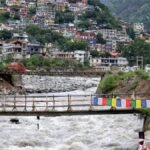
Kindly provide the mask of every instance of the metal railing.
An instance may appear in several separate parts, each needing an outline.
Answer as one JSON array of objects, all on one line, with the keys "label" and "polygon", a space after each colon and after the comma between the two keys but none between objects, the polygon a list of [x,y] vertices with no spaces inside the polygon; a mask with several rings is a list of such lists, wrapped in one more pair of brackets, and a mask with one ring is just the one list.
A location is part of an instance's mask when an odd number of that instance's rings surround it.
[{"label": "metal railing", "polygon": [[[118,93],[114,94],[104,94],[84,95],[31,95],[0,95],[0,112],[11,112],[18,111],[18,112],[22,111],[27,112],[52,111],[88,111],[90,110],[91,111],[107,109],[108,110],[112,108],[109,106],[94,106],[93,103],[93,97],[97,96],[98,97],[104,98],[125,97],[131,96],[131,94],[126,93],[116,94]],[[139,93],[135,95],[144,97],[145,94],[143,93]]]}]

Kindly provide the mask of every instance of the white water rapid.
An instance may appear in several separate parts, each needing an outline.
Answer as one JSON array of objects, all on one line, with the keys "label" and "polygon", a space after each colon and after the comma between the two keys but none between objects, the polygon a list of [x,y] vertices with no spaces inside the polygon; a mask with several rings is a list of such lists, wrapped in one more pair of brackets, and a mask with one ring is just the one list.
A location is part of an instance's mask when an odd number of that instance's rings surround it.
[{"label": "white water rapid", "polygon": [[[141,130],[143,124],[143,120],[140,120],[137,115],[96,115],[94,116],[76,116],[50,117],[40,117],[40,120],[37,120],[36,117],[3,117],[5,116],[0,117],[0,150],[135,150],[138,144],[138,131]],[[95,86],[91,87],[86,88],[80,88],[81,84],[78,85],[76,90],[59,93],[60,94],[91,94],[95,93],[97,85],[98,85],[99,79],[93,78],[83,78],[83,82],[87,81]],[[18,118],[20,123],[21,124],[12,124],[9,120],[12,118]],[[76,81],[81,82],[81,77],[80,80],[74,80]],[[95,81],[98,83],[95,85]],[[45,94],[50,94],[49,92]],[[71,79],[67,80],[70,81]]]}]

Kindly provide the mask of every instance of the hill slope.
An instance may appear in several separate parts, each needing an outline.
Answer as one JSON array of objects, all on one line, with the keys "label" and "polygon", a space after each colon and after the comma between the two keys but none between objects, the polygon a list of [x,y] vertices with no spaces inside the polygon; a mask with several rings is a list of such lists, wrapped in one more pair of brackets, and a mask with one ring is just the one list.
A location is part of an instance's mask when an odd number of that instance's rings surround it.
[{"label": "hill slope", "polygon": [[150,0],[109,0],[106,4],[114,14],[115,15],[124,19],[130,22],[142,22],[144,23],[146,28],[149,29],[150,29]]}]

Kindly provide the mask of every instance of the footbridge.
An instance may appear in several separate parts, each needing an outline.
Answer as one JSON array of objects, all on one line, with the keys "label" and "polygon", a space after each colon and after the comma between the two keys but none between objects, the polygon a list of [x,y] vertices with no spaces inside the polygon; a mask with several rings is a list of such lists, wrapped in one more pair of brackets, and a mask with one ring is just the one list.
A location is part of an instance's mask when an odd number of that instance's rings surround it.
[{"label": "footbridge", "polygon": [[22,75],[32,75],[47,76],[104,76],[106,72],[106,70],[99,68],[89,68],[87,69],[74,70],[70,69],[55,69],[51,70],[53,69],[46,71],[42,70],[34,71],[27,71],[23,72],[17,71],[13,70],[15,71],[0,71],[0,76],[9,75],[17,74]]},{"label": "footbridge", "polygon": [[144,100],[136,99],[132,100],[128,99],[118,98],[108,96],[94,95],[31,95],[23,95],[19,96],[15,95],[0,95],[0,115],[7,116],[62,116],[83,115],[91,115],[112,114],[125,114],[140,113],[140,110],[146,108],[150,108],[150,100],[142,99]]}]

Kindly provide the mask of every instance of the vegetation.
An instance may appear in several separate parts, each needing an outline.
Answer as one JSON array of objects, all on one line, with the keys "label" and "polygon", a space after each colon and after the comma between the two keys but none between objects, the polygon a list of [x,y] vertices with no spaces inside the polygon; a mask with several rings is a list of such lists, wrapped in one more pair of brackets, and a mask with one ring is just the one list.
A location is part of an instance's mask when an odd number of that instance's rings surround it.
[{"label": "vegetation", "polygon": [[97,36],[97,43],[104,44],[106,44],[106,40],[104,38],[103,40],[103,35],[100,33],[98,33]]},{"label": "vegetation", "polygon": [[6,23],[7,21],[10,17],[10,13],[8,12],[3,12],[5,13],[1,13],[0,16],[0,23]]},{"label": "vegetation", "polygon": [[146,29],[150,29],[150,12],[149,14],[150,8],[150,1],[148,0],[109,0],[109,3],[108,1],[107,5],[113,13],[117,16],[126,20],[130,22],[143,22],[145,25]]},{"label": "vegetation", "polygon": [[135,65],[137,55],[138,56],[143,56],[144,61],[144,65],[146,64],[150,64],[150,43],[145,42],[143,39],[138,38],[136,39],[128,45],[123,47],[122,48],[122,55],[128,59],[130,65]]},{"label": "vegetation", "polygon": [[0,33],[0,39],[3,40],[7,40],[12,38],[12,32],[7,30],[1,30]]},{"label": "vegetation", "polygon": [[56,11],[55,22],[55,23],[59,24],[64,23],[70,23],[74,21],[75,17],[72,11],[71,11],[66,7],[65,11]]},{"label": "vegetation", "polygon": [[127,27],[127,33],[132,40],[136,39],[135,38],[135,33],[133,29],[134,28],[129,27],[128,29]]},{"label": "vegetation", "polygon": [[5,71],[7,68],[7,64],[11,63],[13,60],[11,56],[7,56],[7,57],[1,59],[3,60],[0,60],[0,69],[1,71]]},{"label": "vegetation", "polygon": [[36,14],[36,7],[33,7],[29,8],[29,16],[31,17]]},{"label": "vegetation", "polygon": [[99,25],[104,25],[108,28],[113,28],[111,27],[118,28],[119,28],[119,23],[110,13],[107,7],[104,5],[98,0],[88,0],[88,4],[92,6],[91,8],[86,10],[85,12],[81,14],[79,18],[81,22],[79,23],[79,27],[90,28],[88,27],[92,26],[93,22],[94,22]]},{"label": "vegetation", "polygon": [[[142,70],[138,70],[134,72],[128,72],[126,73],[122,72],[111,74],[107,74],[102,80],[99,85],[98,89],[103,93],[108,93],[115,89],[118,85],[119,87],[120,81],[127,80],[129,80],[136,77],[140,80],[150,80],[150,75]],[[136,87],[138,83],[137,84],[137,80],[133,85],[132,83],[132,87],[129,87],[129,90],[134,90]]]},{"label": "vegetation", "polygon": [[140,110],[142,114],[149,116],[150,116],[150,108],[146,109],[142,109]]},{"label": "vegetation", "polygon": [[1,6],[6,6],[6,0],[1,0]]},{"label": "vegetation", "polygon": [[67,68],[73,69],[77,69],[82,68],[85,66],[78,61],[72,60],[67,60],[53,59],[45,58],[42,56],[37,55],[33,55],[31,58],[25,59],[21,62],[25,65],[25,66],[27,69],[34,70],[38,69],[38,70],[42,68],[43,70],[47,70],[48,71],[50,69],[69,69]]},{"label": "vegetation", "polygon": [[61,49],[65,51],[84,50],[87,50],[88,49],[88,45],[85,41],[81,40],[70,41],[72,40],[67,38],[66,38],[61,35],[61,34],[48,29],[42,29],[37,26],[32,24],[33,25],[28,25],[25,30],[29,35],[31,40],[35,39],[40,42],[44,45],[46,43],[52,43],[56,45]]},{"label": "vegetation", "polygon": [[96,51],[98,50],[93,50],[89,52],[91,53],[89,54],[93,57],[92,58],[100,57],[100,52]]},{"label": "vegetation", "polygon": [[87,42],[86,42],[82,40],[78,40],[72,41],[68,40],[65,44],[64,42],[64,51],[72,51],[70,52],[77,50],[88,50],[88,46]]},{"label": "vegetation", "polygon": [[6,69],[6,64],[4,62],[0,62],[0,69],[1,71],[5,71]]},{"label": "vegetation", "polygon": [[37,26],[38,25],[30,24],[32,25],[28,25],[25,30],[29,35],[31,40],[35,39],[40,42],[44,45],[46,43],[57,43],[59,45],[60,43],[60,45],[64,43],[65,39],[63,36],[56,32],[52,31],[48,29],[42,29]]}]

